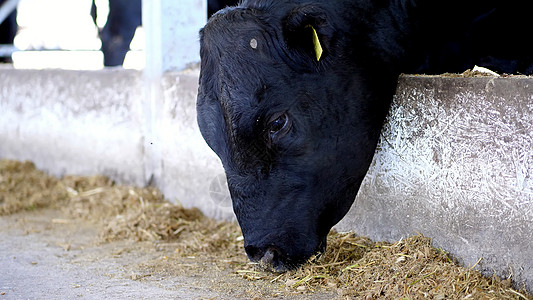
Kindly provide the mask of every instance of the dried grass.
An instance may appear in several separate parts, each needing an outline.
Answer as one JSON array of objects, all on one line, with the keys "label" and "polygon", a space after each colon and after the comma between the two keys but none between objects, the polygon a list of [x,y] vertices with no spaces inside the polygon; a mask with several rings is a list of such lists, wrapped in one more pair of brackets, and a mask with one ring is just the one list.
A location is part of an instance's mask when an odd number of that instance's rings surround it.
[{"label": "dried grass", "polygon": [[90,177],[67,176],[59,181],[36,169],[32,163],[21,163],[2,160],[0,164],[0,215],[13,213],[26,209],[61,206],[66,213],[73,217],[86,219],[105,225],[101,237],[103,242],[121,239],[130,239],[136,241],[167,241],[175,245],[177,255],[193,256],[201,260],[217,259],[217,261],[233,261],[234,274],[249,280],[262,280],[285,286],[288,291],[307,294],[322,290],[336,290],[341,297],[363,299],[429,298],[434,299],[533,299],[524,291],[516,291],[511,288],[511,277],[502,281],[498,277],[486,278],[472,268],[459,267],[451,260],[446,252],[432,247],[431,239],[421,236],[416,236],[393,243],[376,243],[352,233],[329,233],[327,251],[319,257],[314,257],[300,269],[280,274],[276,274],[263,270],[259,266],[245,261],[240,228],[234,223],[220,222],[207,218],[198,209],[188,209],[169,203],[158,190],[151,188],[140,188],[116,185],[108,179],[100,176]]},{"label": "dried grass", "polygon": [[129,239],[137,241],[179,241],[179,251],[186,255],[200,251],[209,252],[214,252],[233,247],[230,241],[235,241],[240,234],[240,230],[236,224],[216,221],[206,217],[196,208],[187,209],[179,205],[173,204],[165,200],[163,196],[157,189],[150,187],[144,188],[116,185],[108,179],[103,177],[79,177],[69,176],[60,181],[69,193],[70,204],[63,209],[67,214],[89,220],[101,222],[105,225],[104,230],[101,235],[101,239],[106,242],[123,239]]},{"label": "dried grass", "polygon": [[533,299],[525,290],[517,291],[511,288],[511,279],[501,280],[496,276],[489,278],[484,277],[477,271],[456,265],[445,251],[432,247],[431,239],[419,235],[393,243],[374,243],[368,239],[349,233],[331,232],[328,238],[328,249],[322,257],[312,260],[298,270],[276,275],[263,271],[258,267],[251,264],[236,272],[246,279],[253,280],[268,280],[274,282],[281,282],[289,288],[304,293],[313,292],[323,289],[335,289],[344,297],[362,299],[417,299],[421,298],[440,299]]},{"label": "dried grass", "polygon": [[43,172],[35,169],[34,163],[28,162],[21,163],[15,161],[0,160],[0,216],[14,213],[25,210],[33,210],[45,207],[53,206],[67,199],[67,193],[60,185],[58,180],[54,177],[48,176]]}]

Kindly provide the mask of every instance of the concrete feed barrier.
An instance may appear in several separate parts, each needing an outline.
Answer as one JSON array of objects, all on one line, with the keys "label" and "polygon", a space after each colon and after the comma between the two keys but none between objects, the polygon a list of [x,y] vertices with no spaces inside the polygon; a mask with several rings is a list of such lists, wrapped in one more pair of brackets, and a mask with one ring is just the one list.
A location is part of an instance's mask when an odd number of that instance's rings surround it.
[{"label": "concrete feed barrier", "polygon": [[[533,292],[533,77],[494,78],[456,78],[433,76],[402,76],[401,80],[372,165],[350,212],[336,228],[340,230],[351,230],[378,240],[396,240],[419,233],[433,238],[435,246],[445,249],[466,266],[475,266],[488,275],[512,276],[518,286],[524,285]],[[196,206],[212,217],[228,219],[233,217],[222,168],[215,154],[207,147],[197,128],[195,109],[198,75],[196,70],[165,74],[162,78],[149,80],[139,71],[115,70],[89,71],[33,70],[17,70],[2,68],[0,72],[0,158],[34,161],[38,167],[58,176],[66,174],[104,174],[119,182],[140,185],[153,184],[159,187],[168,199],[180,202],[187,207]]]},{"label": "concrete feed barrier", "polygon": [[198,70],[192,70],[176,73],[169,73],[155,81],[144,77],[142,71],[115,69],[95,71],[37,70],[17,70],[0,68],[0,158],[31,160],[39,167],[54,175],[77,174],[84,175],[101,174],[109,176],[117,182],[141,185],[153,184],[160,188],[169,200],[180,202],[187,207],[195,206],[201,208],[207,215],[224,219],[232,218],[231,201],[226,197],[211,197],[210,185],[224,173],[217,156],[208,148],[200,134],[196,121],[195,103],[198,86]]},{"label": "concrete feed barrier", "polygon": [[420,233],[433,238],[435,245],[449,251],[466,266],[475,266],[489,276],[496,272],[500,276],[513,278],[519,285],[526,283],[529,291],[533,291],[533,78],[522,77],[502,78],[487,77],[479,78],[452,78],[433,76],[404,76],[400,80],[396,96],[382,134],[381,140],[373,162],[350,212],[337,227],[342,230],[352,230],[378,240],[397,240],[408,235]]}]

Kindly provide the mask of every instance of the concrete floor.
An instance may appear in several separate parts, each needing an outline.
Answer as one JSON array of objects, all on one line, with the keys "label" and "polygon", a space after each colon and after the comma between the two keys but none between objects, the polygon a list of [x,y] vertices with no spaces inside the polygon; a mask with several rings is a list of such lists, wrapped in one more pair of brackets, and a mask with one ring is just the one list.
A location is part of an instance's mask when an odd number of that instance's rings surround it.
[{"label": "concrete floor", "polygon": [[[309,295],[305,296],[287,292],[281,286],[264,282],[252,282],[239,277],[229,269],[223,268],[223,263],[195,258],[185,258],[181,261],[168,261],[168,265],[160,262],[172,259],[175,248],[168,244],[122,240],[108,243],[100,243],[98,237],[100,230],[99,225],[77,219],[70,219],[57,210],[42,210],[35,212],[28,212],[0,217],[0,256],[0,296],[0,300],[41,299],[253,299],[308,299]],[[335,299],[337,296],[335,292],[314,294],[313,299]]]}]

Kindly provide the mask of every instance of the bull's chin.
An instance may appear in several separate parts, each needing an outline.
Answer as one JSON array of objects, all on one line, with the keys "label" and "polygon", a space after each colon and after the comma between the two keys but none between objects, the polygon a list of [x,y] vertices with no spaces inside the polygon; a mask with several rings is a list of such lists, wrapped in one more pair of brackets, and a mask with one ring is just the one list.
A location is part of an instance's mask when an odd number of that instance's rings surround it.
[{"label": "bull's chin", "polygon": [[262,259],[256,262],[258,266],[264,270],[269,272],[278,273],[284,273],[288,271],[295,270],[297,269],[305,263],[301,262],[303,263],[282,263],[284,262],[276,263],[271,263]]},{"label": "bull's chin", "polygon": [[264,254],[260,257],[249,257],[251,261],[257,263],[258,266],[267,271],[278,273],[283,273],[288,271],[294,269],[298,268],[301,264],[293,262],[289,259],[281,256],[282,251],[277,248],[272,247],[267,249]]},{"label": "bull's chin", "polygon": [[313,254],[301,259],[288,259],[280,256],[281,251],[276,248],[272,248],[268,249],[260,259],[254,259],[250,257],[250,261],[251,260],[259,265],[258,266],[267,271],[278,273],[283,273],[288,271],[295,270],[307,263],[314,262],[318,260],[322,255],[326,248],[326,243],[324,240],[317,248],[313,253]]},{"label": "bull's chin", "polygon": [[292,268],[288,266],[283,263],[277,264],[273,264],[263,261],[263,259],[258,262],[258,264],[259,266],[266,271],[272,272],[275,273],[283,273],[296,268]]}]

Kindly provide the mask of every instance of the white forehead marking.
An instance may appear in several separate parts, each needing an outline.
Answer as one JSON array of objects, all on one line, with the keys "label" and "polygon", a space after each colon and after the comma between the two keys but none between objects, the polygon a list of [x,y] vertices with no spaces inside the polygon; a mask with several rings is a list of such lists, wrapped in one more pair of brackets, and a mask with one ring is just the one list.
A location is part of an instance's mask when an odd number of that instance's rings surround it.
[{"label": "white forehead marking", "polygon": [[250,41],[250,46],[254,49],[256,49],[258,44],[257,40],[254,38],[253,37]]}]

